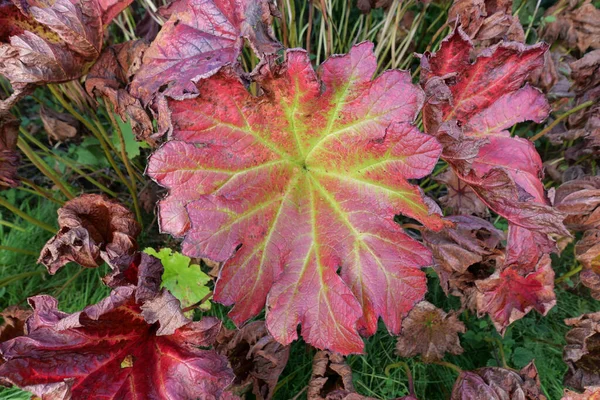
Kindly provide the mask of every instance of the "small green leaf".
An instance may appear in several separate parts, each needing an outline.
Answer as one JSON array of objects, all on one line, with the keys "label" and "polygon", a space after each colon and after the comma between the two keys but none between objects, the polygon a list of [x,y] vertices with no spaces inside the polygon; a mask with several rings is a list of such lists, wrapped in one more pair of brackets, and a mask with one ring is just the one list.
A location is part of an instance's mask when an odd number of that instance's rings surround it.
[{"label": "small green leaf", "polygon": [[[164,267],[164,272],[162,276],[162,286],[168,289],[181,302],[182,308],[189,306],[198,302],[210,293],[210,289],[206,285],[211,279],[208,275],[203,272],[198,264],[190,264],[190,258],[178,252],[174,252],[168,248],[164,248],[157,252],[152,248],[146,248],[144,252],[160,259]],[[212,305],[208,300],[198,307],[202,310],[209,310]]]},{"label": "small green leaf", "polygon": [[[132,159],[140,155],[140,143],[136,141],[135,137],[133,133],[130,121],[123,122],[119,116],[115,114],[114,118],[117,123],[122,134],[124,139],[126,152],[129,159]],[[116,148],[120,150],[120,141],[118,135],[113,135],[113,143]]]},{"label": "small green leaf", "polygon": [[522,347],[516,347],[512,355],[512,360],[515,367],[521,368],[528,364],[535,356],[533,352],[529,349]]}]

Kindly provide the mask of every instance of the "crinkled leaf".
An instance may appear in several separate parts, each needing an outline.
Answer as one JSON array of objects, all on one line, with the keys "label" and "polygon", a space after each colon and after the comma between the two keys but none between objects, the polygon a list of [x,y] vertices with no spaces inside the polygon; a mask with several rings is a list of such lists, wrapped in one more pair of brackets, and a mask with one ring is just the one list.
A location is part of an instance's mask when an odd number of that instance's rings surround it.
[{"label": "crinkled leaf", "polygon": [[58,223],[60,228],[57,234],[47,242],[41,252],[38,262],[46,266],[52,275],[65,264],[72,261],[88,268],[98,267],[101,263],[123,255],[132,254],[137,248],[136,239],[140,232],[140,227],[131,212],[115,200],[110,200],[104,196],[93,194],[84,194],[64,204],[58,211]]},{"label": "crinkled leaf", "polygon": [[442,288],[447,295],[449,293],[461,297],[464,306],[471,302],[467,300],[473,293],[474,287],[471,283],[478,279],[486,278],[494,272],[497,258],[502,258],[501,243],[504,238],[503,232],[497,229],[489,222],[473,216],[451,216],[446,218],[455,226],[446,228],[438,233],[429,231],[423,232],[423,242],[432,250],[435,263],[434,267],[439,277]]},{"label": "crinkled leaf", "polygon": [[554,200],[555,207],[567,215],[564,221],[565,225],[571,230],[578,231],[585,231],[589,229],[600,228],[600,176],[592,176],[566,182],[556,189]]},{"label": "crinkled leaf", "polygon": [[40,108],[40,116],[45,130],[51,142],[65,142],[75,138],[81,129],[80,122],[70,114],[66,113],[61,113],[42,105]]},{"label": "crinkled leaf", "polygon": [[532,362],[519,371],[497,367],[490,367],[482,368],[472,371],[465,371],[460,374],[456,381],[452,391],[451,400],[473,400],[477,399],[494,400],[515,399],[548,400],[542,393],[538,373],[535,366]]},{"label": "crinkled leaf", "polygon": [[549,255],[544,255],[540,260],[534,271],[523,275],[515,268],[510,266],[495,272],[492,276],[476,283],[478,291],[477,298],[477,307],[478,315],[481,316],[487,313],[498,331],[503,334],[507,326],[521,318],[533,309],[544,315],[556,304],[556,297],[554,291],[554,272],[551,267],[551,261]]},{"label": "crinkled leaf", "polygon": [[230,391],[242,394],[251,388],[254,395],[259,399],[272,399],[280,375],[287,364],[290,350],[289,346],[284,346],[274,340],[267,330],[264,321],[254,321],[237,330],[233,331],[223,328],[217,340],[216,350],[227,357],[236,376]]},{"label": "crinkled leaf", "polygon": [[439,201],[446,207],[450,209],[452,214],[472,215],[485,216],[489,215],[489,211],[486,205],[482,202],[474,191],[470,187],[470,186],[460,179],[452,169],[450,169],[435,177],[435,181],[439,182],[445,185],[447,189],[447,194],[439,198]]},{"label": "crinkled leaf", "polygon": [[131,93],[145,104],[149,103],[159,91],[173,98],[193,97],[199,93],[195,83],[200,79],[214,74],[218,69],[227,64],[235,63],[240,54],[244,44],[247,39],[258,57],[276,52],[281,47],[275,38],[271,24],[275,7],[271,0],[180,0],[169,7],[170,17],[144,55],[142,67],[133,80],[131,87]]},{"label": "crinkled leaf", "polygon": [[85,84],[86,91],[91,95],[97,95],[103,97],[110,107],[121,117],[122,121],[130,121],[134,135],[140,139],[148,139],[152,136],[153,130],[152,120],[141,104],[140,100],[129,94],[127,87],[133,76],[140,67],[142,57],[148,46],[144,40],[136,40],[108,47],[104,50],[96,63],[88,73]]},{"label": "crinkled leaf", "polygon": [[555,16],[555,20],[545,25],[540,35],[543,39],[552,43],[558,40],[562,41],[569,48],[578,48],[580,52],[585,52],[589,48],[597,49],[600,48],[600,10],[593,5],[591,0],[586,0],[582,2],[575,1],[563,0],[551,7],[546,11],[545,16]]},{"label": "crinkled leaf", "polygon": [[523,42],[525,38],[524,32],[519,20],[518,15],[513,16],[512,11],[512,0],[499,1],[495,0],[454,0],[448,14],[448,23],[451,25],[458,21],[463,29],[477,45],[484,47],[498,42],[504,40]]},{"label": "crinkled leaf", "polygon": [[1,311],[0,316],[4,320],[0,327],[0,343],[1,343],[19,336],[25,335],[25,320],[31,316],[32,312],[21,308],[17,306],[11,306]]},{"label": "crinkled leaf", "polygon": [[0,190],[12,187],[16,187],[19,183],[17,173],[17,169],[20,161],[20,157],[16,149],[17,146],[18,132],[20,121],[7,111],[0,110]]},{"label": "crinkled leaf", "polygon": [[573,327],[566,333],[566,345],[563,352],[563,359],[567,364],[569,368],[565,377],[565,384],[579,390],[583,390],[589,386],[600,386],[600,312],[596,312],[565,320],[566,325]]},{"label": "crinkled leaf", "polygon": [[372,81],[377,66],[370,42],[353,47],[348,55],[331,57],[315,75],[305,51],[289,50],[282,65],[263,63],[255,77],[263,95],[253,97],[230,69],[223,69],[209,79],[198,81],[198,98],[170,102],[174,128],[172,139],[151,156],[147,173],[160,184],[170,189],[170,195],[159,204],[159,220],[162,231],[183,237],[183,254],[224,262],[216,287],[215,300],[234,307],[230,315],[238,325],[258,314],[267,302],[267,326],[274,338],[285,345],[297,338],[297,325],[302,324],[302,337],[313,346],[345,353],[361,352],[363,344],[358,332],[374,334],[380,315],[391,333],[399,333],[401,320],[426,292],[425,277],[420,268],[431,264],[431,255],[425,247],[409,237],[393,219],[398,212],[415,219],[436,230],[444,226],[439,216],[431,212],[419,189],[407,181],[428,175],[442,150],[434,139],[410,125],[423,101],[423,93],[411,83],[407,72],[388,71]]},{"label": "crinkled leaf", "polygon": [[313,358],[312,373],[308,386],[307,395],[307,400],[373,400],[371,399],[356,393],[352,378],[352,370],[342,355],[325,351],[318,351]]},{"label": "crinkled leaf", "polygon": [[[203,272],[198,264],[190,264],[190,258],[178,252],[174,252],[168,248],[164,248],[158,251],[148,247],[144,252],[160,259],[164,268],[164,272],[162,276],[162,286],[168,289],[181,303],[184,308],[199,302],[207,296],[211,292],[210,288],[205,285],[212,279]],[[203,310],[209,310],[211,306],[208,298],[205,302],[198,306]]]},{"label": "crinkled leaf", "polygon": [[396,350],[399,355],[403,357],[413,357],[417,355],[421,355],[421,359],[425,362],[430,362],[441,360],[446,352],[457,355],[463,352],[458,335],[465,332],[465,327],[454,312],[447,313],[426,301],[422,301],[416,305],[403,322],[403,327],[396,345]]},{"label": "crinkled leaf", "polygon": [[[210,346],[215,340],[221,325],[217,319],[208,317],[196,322],[187,321],[181,313],[178,302],[165,290],[158,292],[155,285],[153,295],[137,302],[137,292],[149,278],[159,281],[162,268],[147,268],[144,264],[154,264],[147,260],[129,270],[129,279],[142,286],[127,285],[115,288],[107,298],[74,314],[67,314],[57,310],[57,300],[48,296],[39,296],[28,299],[34,311],[27,324],[28,334],[0,344],[0,352],[6,361],[0,368],[0,379],[4,384],[16,385],[43,398],[69,398],[78,399],[101,398],[166,398],[189,399],[219,397],[234,378],[225,357],[219,355],[213,350],[202,350],[197,347]],[[177,309],[162,308],[165,302],[177,302]],[[149,318],[160,314],[166,314],[156,318]],[[56,397],[58,392],[65,397]],[[140,273],[139,278],[132,273]]]},{"label": "crinkled leaf", "polygon": [[592,229],[585,232],[581,240],[575,245],[575,254],[578,261],[580,262],[584,269],[580,274],[581,283],[586,287],[590,288],[592,297],[600,301],[600,229]]},{"label": "crinkled leaf", "polygon": [[561,400],[600,400],[600,386],[595,386],[597,387],[592,387],[586,388],[585,392],[580,394],[567,389],[565,389],[563,396]]},{"label": "crinkled leaf", "polygon": [[14,0],[8,1],[4,0],[0,5],[0,73],[8,78],[14,87],[21,87],[28,84],[33,84],[68,81],[77,78],[83,74],[100,55],[104,30],[104,25],[108,24],[112,18],[130,4],[132,0],[119,1],[79,0],[28,0],[22,1]]},{"label": "crinkled leaf", "polygon": [[[562,215],[550,207],[541,182],[542,172],[541,160],[530,141],[518,138],[511,138],[506,130],[516,123],[528,120],[540,122],[548,115],[549,107],[542,93],[531,87],[523,84],[531,73],[542,65],[546,45],[526,46],[512,42],[499,44],[483,51],[474,62],[470,63],[470,53],[473,47],[469,39],[459,27],[443,41],[440,50],[434,54],[425,54],[421,61],[422,71],[421,79],[427,91],[429,99],[424,108],[424,124],[427,131],[439,137],[444,146],[443,158],[451,165],[458,178],[472,189],[487,206],[516,225],[541,234],[557,233],[565,236],[569,235],[562,223]],[[541,253],[531,260],[526,260],[528,265],[535,264]],[[534,254],[538,248],[532,247],[526,254]]]}]

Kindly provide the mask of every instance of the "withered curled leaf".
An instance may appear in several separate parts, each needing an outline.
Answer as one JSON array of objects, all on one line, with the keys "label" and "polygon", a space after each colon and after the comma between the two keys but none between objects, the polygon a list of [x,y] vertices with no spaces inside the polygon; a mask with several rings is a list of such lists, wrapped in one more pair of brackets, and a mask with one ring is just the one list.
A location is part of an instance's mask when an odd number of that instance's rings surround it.
[{"label": "withered curled leaf", "polygon": [[523,42],[525,38],[524,32],[518,17],[512,13],[512,0],[454,0],[448,14],[448,23],[453,26],[457,21],[477,46],[485,47],[491,45],[503,40]]},{"label": "withered curled leaf", "polygon": [[566,215],[564,222],[567,227],[571,230],[578,231],[585,231],[589,229],[600,228],[600,176],[590,176],[566,182],[556,189],[554,201],[554,206]]},{"label": "withered curled leaf", "polygon": [[19,182],[17,175],[17,169],[20,161],[20,157],[16,149],[18,137],[18,132],[20,121],[7,111],[0,110],[0,190],[17,186]]},{"label": "withered curled leaf", "polygon": [[46,266],[51,274],[55,273],[65,264],[72,261],[88,268],[98,267],[103,261],[107,262],[114,258],[135,252],[137,245],[136,239],[140,232],[140,227],[131,212],[115,200],[110,200],[103,195],[85,194],[65,203],[58,211],[59,232],[47,242],[41,252],[38,262]]},{"label": "withered curled leaf", "polygon": [[561,0],[547,10],[544,16],[554,16],[555,20],[545,25],[541,32],[541,37],[548,42],[562,41],[569,48],[576,48],[583,53],[589,48],[596,49],[600,48],[600,11],[593,5],[591,0],[585,0],[582,2],[575,0]]},{"label": "withered curled leaf", "polygon": [[129,84],[141,65],[142,56],[148,47],[148,43],[143,40],[135,40],[112,46],[105,49],[96,63],[89,72],[85,84],[86,91],[91,95],[96,95],[103,98],[107,106],[119,115],[123,121],[130,121],[133,132],[137,138],[149,140],[153,143],[152,137],[153,129],[152,121],[146,110],[142,106],[140,100],[130,95],[127,89]]},{"label": "withered curled leaf", "polygon": [[116,15],[130,4],[132,0],[115,1],[99,0],[3,0],[0,4],[0,73],[6,77],[16,89],[32,84],[65,82],[79,77],[84,74],[100,55],[102,44],[104,28]]},{"label": "withered curled leaf", "polygon": [[563,396],[560,400],[600,400],[600,386],[592,387],[586,388],[584,392],[580,393],[574,392],[568,389],[565,389]]},{"label": "withered curled leaf", "polygon": [[565,384],[578,390],[583,390],[587,387],[592,386],[600,386],[600,312],[585,314],[578,317],[565,320],[566,325],[573,327],[566,333],[566,345],[563,351],[563,360],[568,364],[568,370],[565,376]]},{"label": "withered curled leaf", "polygon": [[345,359],[341,354],[324,351],[318,351],[313,358],[313,368],[307,391],[307,400],[374,400],[356,393],[352,378],[352,371]]},{"label": "withered curled leaf", "polygon": [[80,122],[70,114],[66,113],[61,113],[42,105],[40,109],[40,116],[45,130],[51,142],[65,142],[73,139],[78,135],[80,128],[81,130]]},{"label": "withered curled leaf", "polygon": [[[11,306],[1,311],[0,316],[4,321],[0,326],[0,344],[10,339],[27,334],[26,333],[25,328],[25,321],[33,313],[29,310],[23,309],[17,306]],[[1,358],[0,363],[2,363]]]},{"label": "withered curled leaf", "polygon": [[290,348],[277,343],[268,332],[263,321],[254,321],[234,331],[223,328],[217,339],[216,349],[218,353],[227,357],[236,376],[235,380],[229,390],[241,394],[250,388],[257,399],[271,399],[279,377],[288,362]]},{"label": "withered curled leaf", "polygon": [[460,344],[458,333],[464,333],[466,329],[463,323],[459,320],[457,315],[453,312],[447,313],[441,309],[426,301],[422,301],[416,305],[403,322],[403,327],[398,339],[396,346],[396,350],[399,355],[403,357],[413,357],[420,354],[422,359],[425,363],[441,360],[446,352],[457,355],[462,353],[463,349]]},{"label": "withered curled leaf", "polygon": [[482,368],[472,371],[463,371],[459,376],[456,381],[452,391],[451,400],[506,400],[510,399],[535,400],[548,400],[542,393],[537,369],[532,360],[532,362],[519,371],[505,368],[495,367],[488,367]]}]

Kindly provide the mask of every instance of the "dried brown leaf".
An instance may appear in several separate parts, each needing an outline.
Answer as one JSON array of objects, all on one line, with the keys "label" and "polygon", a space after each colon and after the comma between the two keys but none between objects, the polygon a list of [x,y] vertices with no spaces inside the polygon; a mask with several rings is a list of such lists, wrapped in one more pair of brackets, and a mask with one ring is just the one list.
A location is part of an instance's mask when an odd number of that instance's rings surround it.
[{"label": "dried brown leaf", "polygon": [[73,261],[85,267],[94,268],[100,265],[102,260],[107,261],[120,256],[134,253],[137,248],[136,239],[140,232],[140,228],[131,212],[115,200],[110,200],[104,196],[93,194],[85,194],[67,202],[58,211],[58,221],[60,229],[56,236],[50,239],[43,248],[38,262],[46,266],[52,275],[68,262]]},{"label": "dried brown leaf", "polygon": [[565,226],[574,231],[585,231],[589,229],[600,228],[600,176],[589,176],[584,178],[566,182],[556,189],[554,201],[554,206],[559,210],[567,215],[564,221]]},{"label": "dried brown leaf", "polygon": [[458,335],[465,332],[465,327],[454,312],[447,313],[426,301],[422,301],[416,305],[403,322],[403,326],[396,345],[396,350],[399,355],[403,357],[413,357],[419,354],[425,363],[441,360],[446,352],[457,355],[463,352]]},{"label": "dried brown leaf", "polygon": [[253,394],[259,399],[271,399],[280,376],[288,361],[290,348],[277,343],[267,331],[264,321],[254,321],[235,331],[223,328],[217,340],[216,348],[217,352],[227,357],[231,365],[236,377],[230,390],[241,395],[247,390],[252,389]]},{"label": "dried brown leaf", "polygon": [[[4,321],[0,326],[0,343],[4,342],[13,338],[24,335],[26,334],[25,321],[32,315],[32,311],[30,310],[23,309],[17,306],[10,306],[2,311],[0,314]],[[0,358],[0,363],[2,362]]]},{"label": "dried brown leaf", "polygon": [[554,16],[556,20],[545,25],[541,33],[541,37],[545,40],[551,43],[557,41],[562,41],[567,48],[577,48],[583,53],[589,48],[597,49],[600,48],[600,11],[593,5],[591,0],[586,0],[581,3],[576,0],[562,0],[557,3],[546,11],[545,16]]},{"label": "dried brown leaf", "polygon": [[600,386],[600,312],[585,314],[578,317],[565,320],[566,325],[573,327],[566,333],[566,340],[567,344],[564,348],[563,355],[563,360],[568,364],[568,370],[565,379],[565,384],[579,390],[583,390],[587,387],[592,386]]},{"label": "dried brown leaf", "polygon": [[40,116],[45,130],[48,135],[50,142],[65,142],[75,138],[81,128],[80,122],[70,114],[66,113],[61,113],[42,105],[40,108]]},{"label": "dried brown leaf", "polygon": [[451,400],[506,400],[510,399],[531,400],[547,400],[547,398],[542,394],[537,370],[533,361],[520,371],[497,367],[490,367],[482,368],[472,371],[465,371],[460,374],[453,388]]}]

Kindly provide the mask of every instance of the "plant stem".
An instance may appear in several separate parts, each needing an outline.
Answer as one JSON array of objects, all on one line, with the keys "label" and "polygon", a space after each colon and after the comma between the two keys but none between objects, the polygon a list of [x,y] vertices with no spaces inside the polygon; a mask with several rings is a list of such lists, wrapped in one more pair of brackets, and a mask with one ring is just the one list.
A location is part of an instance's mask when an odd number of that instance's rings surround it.
[{"label": "plant stem", "polygon": [[73,193],[61,180],[56,174],[35,152],[22,138],[19,138],[18,143],[18,147],[36,167],[37,169],[54,183],[67,199],[72,199],[75,197]]},{"label": "plant stem", "polygon": [[118,136],[120,144],[121,157],[124,164],[128,173],[130,180],[130,186],[128,186],[131,194],[135,212],[138,223],[143,227],[143,222],[138,200],[137,196],[137,192],[135,175],[128,158],[126,146],[125,142],[124,137],[120,128],[111,111],[107,109],[109,117]]},{"label": "plant stem", "polygon": [[541,138],[549,132],[563,120],[572,114],[586,108],[591,106],[597,102],[591,100],[586,102],[585,102],[562,114],[554,121],[549,125],[537,134],[530,138],[530,141],[534,142]]},{"label": "plant stem", "polygon": [[456,365],[452,363],[440,360],[441,361],[435,361],[431,363],[439,365],[455,370],[458,374],[462,373],[462,369]]},{"label": "plant stem", "polygon": [[23,228],[19,226],[3,220],[1,218],[0,220],[0,225],[6,226],[12,229],[18,230],[19,231],[24,232],[27,231]]},{"label": "plant stem", "polygon": [[384,372],[386,376],[390,375],[391,368],[392,369],[399,367],[403,367],[404,370],[407,377],[409,389],[409,393],[411,396],[415,396],[413,376],[407,363],[403,361],[399,361],[395,363],[387,366],[386,365]]},{"label": "plant stem", "polygon": [[0,245],[0,250],[8,251],[21,254],[27,255],[38,256],[39,254],[33,251],[24,249],[16,248],[13,247]]},{"label": "plant stem", "polygon": [[56,233],[56,229],[48,225],[43,222],[36,219],[30,216],[26,213],[17,208],[4,199],[5,198],[0,197],[0,206],[3,206],[12,212],[16,215],[33,224],[45,230],[54,234]]},{"label": "plant stem", "polygon": [[61,206],[64,205],[64,201],[56,199],[48,192],[27,179],[23,178],[20,178],[21,183],[22,183],[32,188],[33,189],[29,189],[22,187],[17,187],[18,190],[21,190],[26,192],[31,193],[44,198]]},{"label": "plant stem", "polygon": [[30,141],[35,144],[41,149],[46,152],[49,156],[53,158],[57,161],[64,164],[70,168],[82,177],[102,191],[109,195],[113,197],[118,197],[117,193],[109,189],[98,181],[91,177],[87,173],[75,166],[75,163],[52,152],[48,148],[27,132],[21,128],[21,133]]},{"label": "plant stem", "polygon": [[575,275],[580,272],[583,268],[581,265],[579,265],[560,277],[556,279],[554,283],[557,284],[562,282],[574,275]]}]

